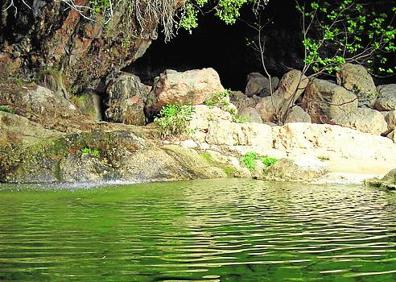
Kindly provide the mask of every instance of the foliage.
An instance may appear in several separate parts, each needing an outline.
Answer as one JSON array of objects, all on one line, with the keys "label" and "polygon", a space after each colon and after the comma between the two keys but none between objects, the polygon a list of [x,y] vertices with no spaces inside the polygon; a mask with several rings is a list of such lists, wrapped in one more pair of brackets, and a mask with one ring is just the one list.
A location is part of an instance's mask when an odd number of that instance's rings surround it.
[{"label": "foliage", "polygon": [[0,112],[5,112],[15,114],[15,110],[6,105],[0,105]]},{"label": "foliage", "polygon": [[241,160],[244,165],[251,171],[253,171],[255,169],[256,165],[256,163],[255,163],[258,158],[258,157],[257,153],[253,152],[248,152],[243,156]]},{"label": "foliage", "polygon": [[269,167],[273,165],[278,161],[276,158],[265,156],[260,156],[255,152],[248,152],[242,157],[241,162],[251,171],[253,171],[256,167],[256,161],[261,161],[265,167]]},{"label": "foliage", "polygon": [[100,156],[100,152],[99,149],[95,148],[94,148],[85,147],[81,149],[81,152],[82,156],[91,156],[97,158],[101,157]]},{"label": "foliage", "polygon": [[162,137],[167,137],[171,136],[184,134],[189,133],[189,123],[192,117],[193,109],[192,105],[177,105],[171,104],[163,107],[160,112],[160,117],[155,119],[155,124],[159,127],[160,131]]},{"label": "foliage", "polygon": [[305,70],[311,69],[316,73],[333,73],[339,70],[340,66],[347,62],[362,64],[368,67],[370,71],[382,75],[391,74],[396,70],[395,66],[387,66],[387,55],[396,52],[396,29],[394,25],[396,6],[396,1],[393,1],[393,13],[376,12],[374,8],[375,3],[371,5],[366,1],[358,0],[340,0],[336,5],[333,1],[315,0],[309,4],[305,1],[298,1],[297,8],[302,16],[302,38],[305,51]]},{"label": "foliage", "polygon": [[236,114],[236,115],[233,116],[233,121],[237,123],[246,123],[251,122],[251,120],[248,116]]},{"label": "foliage", "polygon": [[275,164],[278,160],[276,158],[265,156],[266,157],[261,157],[260,159],[265,166],[268,167],[269,167]]},{"label": "foliage", "polygon": [[216,106],[220,108],[224,106],[228,106],[230,104],[229,99],[230,95],[230,91],[228,90],[224,90],[226,91],[216,93],[211,97],[205,100],[204,103],[206,105],[210,107]]},{"label": "foliage", "polygon": [[184,11],[181,18],[180,23],[180,27],[190,32],[198,26],[198,17],[199,11],[202,11],[204,9],[215,12],[215,14],[220,20],[229,25],[234,24],[240,16],[240,11],[244,6],[251,5],[254,11],[257,11],[265,6],[270,0],[219,0],[215,1],[205,0],[188,0],[184,7]]}]

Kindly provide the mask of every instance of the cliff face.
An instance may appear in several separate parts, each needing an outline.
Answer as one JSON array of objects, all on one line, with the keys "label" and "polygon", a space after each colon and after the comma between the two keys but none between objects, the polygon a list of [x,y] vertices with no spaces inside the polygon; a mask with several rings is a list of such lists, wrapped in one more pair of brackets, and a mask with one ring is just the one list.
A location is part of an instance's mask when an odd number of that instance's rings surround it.
[{"label": "cliff face", "polygon": [[[14,6],[9,7],[5,0],[0,10],[0,76],[6,77],[19,76],[43,81],[48,86],[54,90],[61,90],[66,93],[74,93],[86,89],[98,89],[103,81],[115,71],[128,65],[144,54],[153,39],[157,38],[157,29],[160,18],[156,17],[156,13],[151,10],[153,1],[130,1],[120,0],[114,1],[111,8],[112,16],[106,15],[103,8],[91,6],[99,1],[81,0],[74,0],[75,5],[88,6],[99,11],[94,13],[87,10],[81,13],[67,6],[64,1],[33,0],[25,1],[30,7],[26,6],[22,1],[14,0]],[[173,14],[177,9],[182,1],[178,0],[169,0],[166,8],[169,15]]]}]

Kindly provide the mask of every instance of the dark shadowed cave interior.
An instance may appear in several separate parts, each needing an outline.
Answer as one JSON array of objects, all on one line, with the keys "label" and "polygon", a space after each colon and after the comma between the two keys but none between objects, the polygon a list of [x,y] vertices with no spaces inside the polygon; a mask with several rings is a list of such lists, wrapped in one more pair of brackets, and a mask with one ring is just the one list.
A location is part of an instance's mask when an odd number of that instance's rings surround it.
[{"label": "dark shadowed cave interior", "polygon": [[[244,90],[246,83],[246,76],[251,72],[262,72],[262,68],[258,53],[248,46],[248,41],[257,38],[257,32],[250,27],[246,22],[240,21],[231,26],[223,23],[211,14],[200,17],[199,27],[190,34],[184,31],[180,31],[177,37],[166,43],[161,35],[152,44],[144,56],[125,69],[139,76],[144,83],[151,84],[153,79],[166,69],[173,69],[179,71],[184,71],[197,68],[212,67],[219,73],[223,84],[226,88],[236,90]],[[266,10],[266,18],[272,19],[272,23],[268,24],[265,30],[266,46],[266,63],[272,75],[281,76],[289,68],[296,68],[301,65],[302,59],[300,40],[298,37],[299,19],[294,6],[294,1],[271,1]],[[247,9],[242,14],[243,18],[250,22],[254,20],[251,10]]]}]

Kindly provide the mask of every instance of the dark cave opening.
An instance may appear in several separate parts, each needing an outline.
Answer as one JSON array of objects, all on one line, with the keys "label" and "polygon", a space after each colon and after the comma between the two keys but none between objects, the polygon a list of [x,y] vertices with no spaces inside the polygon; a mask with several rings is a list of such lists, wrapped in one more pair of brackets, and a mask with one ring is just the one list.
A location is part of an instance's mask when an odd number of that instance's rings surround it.
[{"label": "dark cave opening", "polygon": [[[209,14],[201,17],[199,23],[199,27],[190,34],[184,31],[180,31],[178,36],[166,44],[161,34],[152,44],[144,56],[125,69],[139,76],[145,84],[151,84],[154,78],[166,69],[181,71],[210,67],[214,68],[219,74],[225,88],[235,90],[245,90],[247,75],[252,72],[263,72],[259,54],[246,44],[257,37],[257,32],[246,24],[254,21],[254,17],[250,8],[241,12],[243,21],[239,21],[234,25],[226,25],[213,15]],[[280,77],[290,68],[298,68],[302,62],[302,50],[299,35],[299,19],[293,0],[285,1],[271,1],[270,5],[266,8],[264,17],[272,22],[266,26],[264,34],[266,45],[265,58],[267,66],[271,74]]]}]

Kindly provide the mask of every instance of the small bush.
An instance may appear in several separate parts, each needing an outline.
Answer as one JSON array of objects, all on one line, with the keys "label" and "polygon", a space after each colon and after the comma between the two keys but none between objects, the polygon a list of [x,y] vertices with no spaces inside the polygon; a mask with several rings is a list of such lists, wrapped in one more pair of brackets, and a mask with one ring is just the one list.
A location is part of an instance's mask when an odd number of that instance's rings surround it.
[{"label": "small bush", "polygon": [[193,107],[190,105],[176,105],[170,104],[172,105],[167,105],[163,107],[160,113],[160,117],[155,119],[155,124],[159,127],[160,131],[162,137],[166,137],[178,135],[185,134],[189,133],[189,123],[191,120],[193,111]]},{"label": "small bush", "polygon": [[253,171],[255,169],[256,165],[255,163],[258,158],[258,157],[257,153],[253,152],[247,152],[242,158],[242,163],[251,171]]},{"label": "small bush", "polygon": [[261,160],[263,164],[267,167],[269,167],[275,164],[278,160],[276,158],[265,156],[266,157],[262,157]]},{"label": "small bush", "polygon": [[5,112],[15,114],[15,110],[6,105],[0,105],[0,110],[1,112]]},{"label": "small bush", "polygon": [[251,122],[250,118],[247,116],[241,115],[235,114],[237,115],[233,115],[233,121],[237,123],[246,123]]},{"label": "small bush", "polygon": [[260,156],[255,152],[248,152],[242,157],[241,162],[251,171],[253,171],[256,167],[256,161],[261,161],[265,167],[269,167],[273,165],[278,161],[276,158],[265,156]]},{"label": "small bush", "polygon": [[229,100],[230,93],[228,90],[224,90],[226,91],[216,93],[211,97],[204,101],[204,104],[210,107],[216,106],[220,108],[227,106],[230,104]]},{"label": "small bush", "polygon": [[88,147],[85,147],[81,149],[81,153],[83,157],[84,156],[88,155],[93,157],[98,158],[100,157],[100,151],[98,149],[94,148],[93,149]]}]

